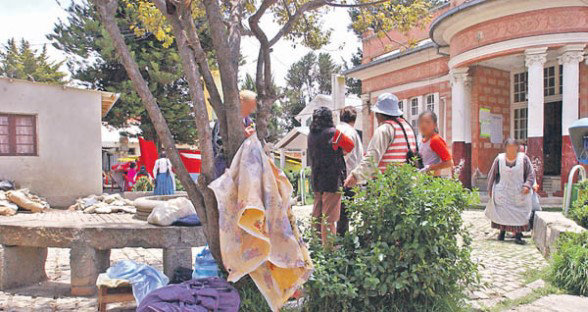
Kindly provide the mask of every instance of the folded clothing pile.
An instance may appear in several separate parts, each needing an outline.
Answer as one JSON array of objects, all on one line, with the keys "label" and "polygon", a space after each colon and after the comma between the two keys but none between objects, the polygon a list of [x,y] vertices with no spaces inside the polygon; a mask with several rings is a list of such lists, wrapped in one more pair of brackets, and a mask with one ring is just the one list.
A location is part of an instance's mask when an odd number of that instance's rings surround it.
[{"label": "folded clothing pile", "polygon": [[191,201],[184,197],[181,197],[163,201],[158,205],[154,207],[147,219],[147,222],[151,224],[165,226],[170,226],[175,222],[183,218],[190,216],[196,215],[195,209]]},{"label": "folded clothing pile", "polygon": [[69,207],[69,210],[80,210],[86,213],[106,214],[122,212],[135,214],[136,210],[133,204],[133,201],[123,198],[118,194],[103,194],[101,195],[91,195],[85,198],[78,199],[75,204]]},{"label": "folded clothing pile", "polygon": [[238,312],[241,300],[238,291],[226,281],[217,277],[212,278],[194,279],[178,284],[174,284],[159,288],[149,293],[141,302],[137,309],[138,312],[172,311],[185,312],[204,312],[211,311]]},{"label": "folded clothing pile", "polygon": [[16,214],[18,209],[19,208],[30,211],[34,213],[42,212],[50,208],[50,206],[46,200],[36,195],[31,193],[28,189],[24,189],[4,191],[0,191],[0,215],[4,215],[9,216]]}]

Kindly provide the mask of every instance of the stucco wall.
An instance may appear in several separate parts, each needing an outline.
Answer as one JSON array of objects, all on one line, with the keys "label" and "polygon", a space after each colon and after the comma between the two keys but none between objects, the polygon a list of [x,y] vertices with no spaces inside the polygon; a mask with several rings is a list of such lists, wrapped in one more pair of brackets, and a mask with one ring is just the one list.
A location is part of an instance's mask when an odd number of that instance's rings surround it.
[{"label": "stucco wall", "polygon": [[443,57],[428,61],[396,71],[391,72],[371,78],[362,81],[362,93],[374,92],[375,91],[400,85],[412,82],[430,79],[442,76],[448,73],[449,71],[447,64],[449,58]]},{"label": "stucco wall", "polygon": [[506,16],[474,25],[459,32],[451,38],[450,50],[453,57],[467,51],[479,47],[516,38],[520,38],[538,35],[564,33],[584,32],[588,30],[588,26],[586,22],[588,19],[588,8],[584,7],[564,7],[560,8],[545,9],[527,12]]},{"label": "stucco wall", "polygon": [[0,113],[32,114],[37,116],[37,134],[38,156],[0,156],[0,178],[14,179],[18,186],[29,188],[33,192],[47,198],[51,206],[62,207],[70,205],[78,197],[102,192],[101,171],[101,96],[98,92],[79,90],[17,80],[10,82],[6,79],[0,79]]},{"label": "stucco wall", "polygon": [[[363,48],[363,56],[362,63],[368,63],[376,57],[397,49],[405,49],[413,43],[429,38],[429,29],[430,24],[425,27],[416,27],[412,29],[407,33],[405,33],[398,31],[389,31],[386,36],[377,36],[372,30],[364,34],[362,42]],[[449,7],[443,7],[439,9],[431,11],[430,20],[431,21],[449,9]]]}]

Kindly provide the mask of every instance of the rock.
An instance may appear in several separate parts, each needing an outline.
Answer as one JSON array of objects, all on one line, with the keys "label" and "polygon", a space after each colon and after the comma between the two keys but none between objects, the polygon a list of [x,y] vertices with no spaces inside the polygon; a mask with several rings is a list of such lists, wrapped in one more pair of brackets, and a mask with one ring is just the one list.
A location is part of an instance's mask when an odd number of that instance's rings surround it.
[{"label": "rock", "polygon": [[511,292],[506,293],[504,296],[509,299],[514,300],[524,297],[532,293],[533,291],[533,289],[526,287],[522,287],[524,288],[520,288]]},{"label": "rock", "polygon": [[509,312],[583,312],[587,311],[588,303],[588,297],[583,297],[568,295],[548,295],[550,296],[542,297],[534,302],[511,309]]},{"label": "rock", "polygon": [[535,214],[533,234],[532,237],[537,247],[546,258],[552,253],[555,242],[562,232],[580,232],[585,230],[573,221],[567,218],[559,212],[553,212],[539,211]]},{"label": "rock", "polygon": [[545,286],[545,282],[541,279],[540,279],[526,285],[526,287],[530,288],[534,290],[537,289],[546,287]]}]

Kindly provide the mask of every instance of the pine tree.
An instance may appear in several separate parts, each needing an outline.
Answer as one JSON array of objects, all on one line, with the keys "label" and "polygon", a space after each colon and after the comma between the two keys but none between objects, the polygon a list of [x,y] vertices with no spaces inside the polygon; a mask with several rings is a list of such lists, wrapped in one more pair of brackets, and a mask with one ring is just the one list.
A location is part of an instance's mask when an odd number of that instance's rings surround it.
[{"label": "pine tree", "polygon": [[16,40],[14,38],[7,40],[7,43],[0,48],[0,76],[10,77],[11,78],[29,80],[39,82],[49,82],[63,84],[67,82],[63,78],[67,75],[59,70],[63,62],[51,62],[47,54],[46,46],[43,47],[39,54],[37,50],[32,49],[28,41],[21,38],[20,45],[17,45]]},{"label": "pine tree", "polygon": [[[73,78],[91,88],[122,94],[119,100],[113,107],[104,120],[114,127],[122,128],[138,120],[144,137],[150,140],[158,140],[154,128],[141,99],[136,92],[124,68],[120,63],[110,40],[105,36],[106,32],[99,20],[97,13],[89,3],[84,1],[80,3],[73,3],[65,9],[68,13],[67,23],[61,20],[55,24],[53,32],[46,37],[53,41],[54,47],[64,52],[69,56],[68,65]],[[169,125],[170,129],[178,143],[196,144],[196,132],[187,84],[183,76],[180,59],[175,45],[167,46],[156,39],[154,34],[148,32],[138,38],[131,29],[138,13],[131,7],[127,7],[121,0],[116,18],[125,35],[127,43],[134,55]]]}]

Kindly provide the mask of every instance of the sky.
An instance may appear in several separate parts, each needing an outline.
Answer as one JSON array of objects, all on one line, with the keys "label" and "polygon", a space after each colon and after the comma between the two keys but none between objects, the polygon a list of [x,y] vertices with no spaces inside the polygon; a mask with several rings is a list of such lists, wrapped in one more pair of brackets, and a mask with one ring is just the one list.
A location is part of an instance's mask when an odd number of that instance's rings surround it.
[{"label": "sky", "polygon": [[[14,37],[19,40],[23,38],[29,41],[34,48],[41,49],[43,44],[47,44],[49,56],[55,61],[61,61],[66,58],[60,51],[53,48],[45,36],[52,31],[54,23],[60,18],[65,19],[66,14],[57,1],[64,7],[68,5],[71,0],[0,0],[0,43],[5,44],[7,40]],[[331,11],[324,17],[324,27],[332,29],[331,43],[317,52],[328,52],[339,65],[345,60],[349,61],[352,55],[362,45],[359,40],[348,28],[350,19],[345,9],[336,9]],[[290,65],[298,60],[311,50],[300,45],[293,46],[291,42],[283,40],[274,46],[272,57],[273,74],[276,83],[280,86],[285,86],[285,76]],[[250,73],[254,78],[259,45],[254,38],[243,37],[241,48],[243,56],[246,62],[240,70],[240,77],[244,77],[245,73]],[[278,30],[278,26],[272,20],[271,16],[265,16],[261,21],[261,25],[270,37]],[[67,70],[64,65],[63,70]]]}]

